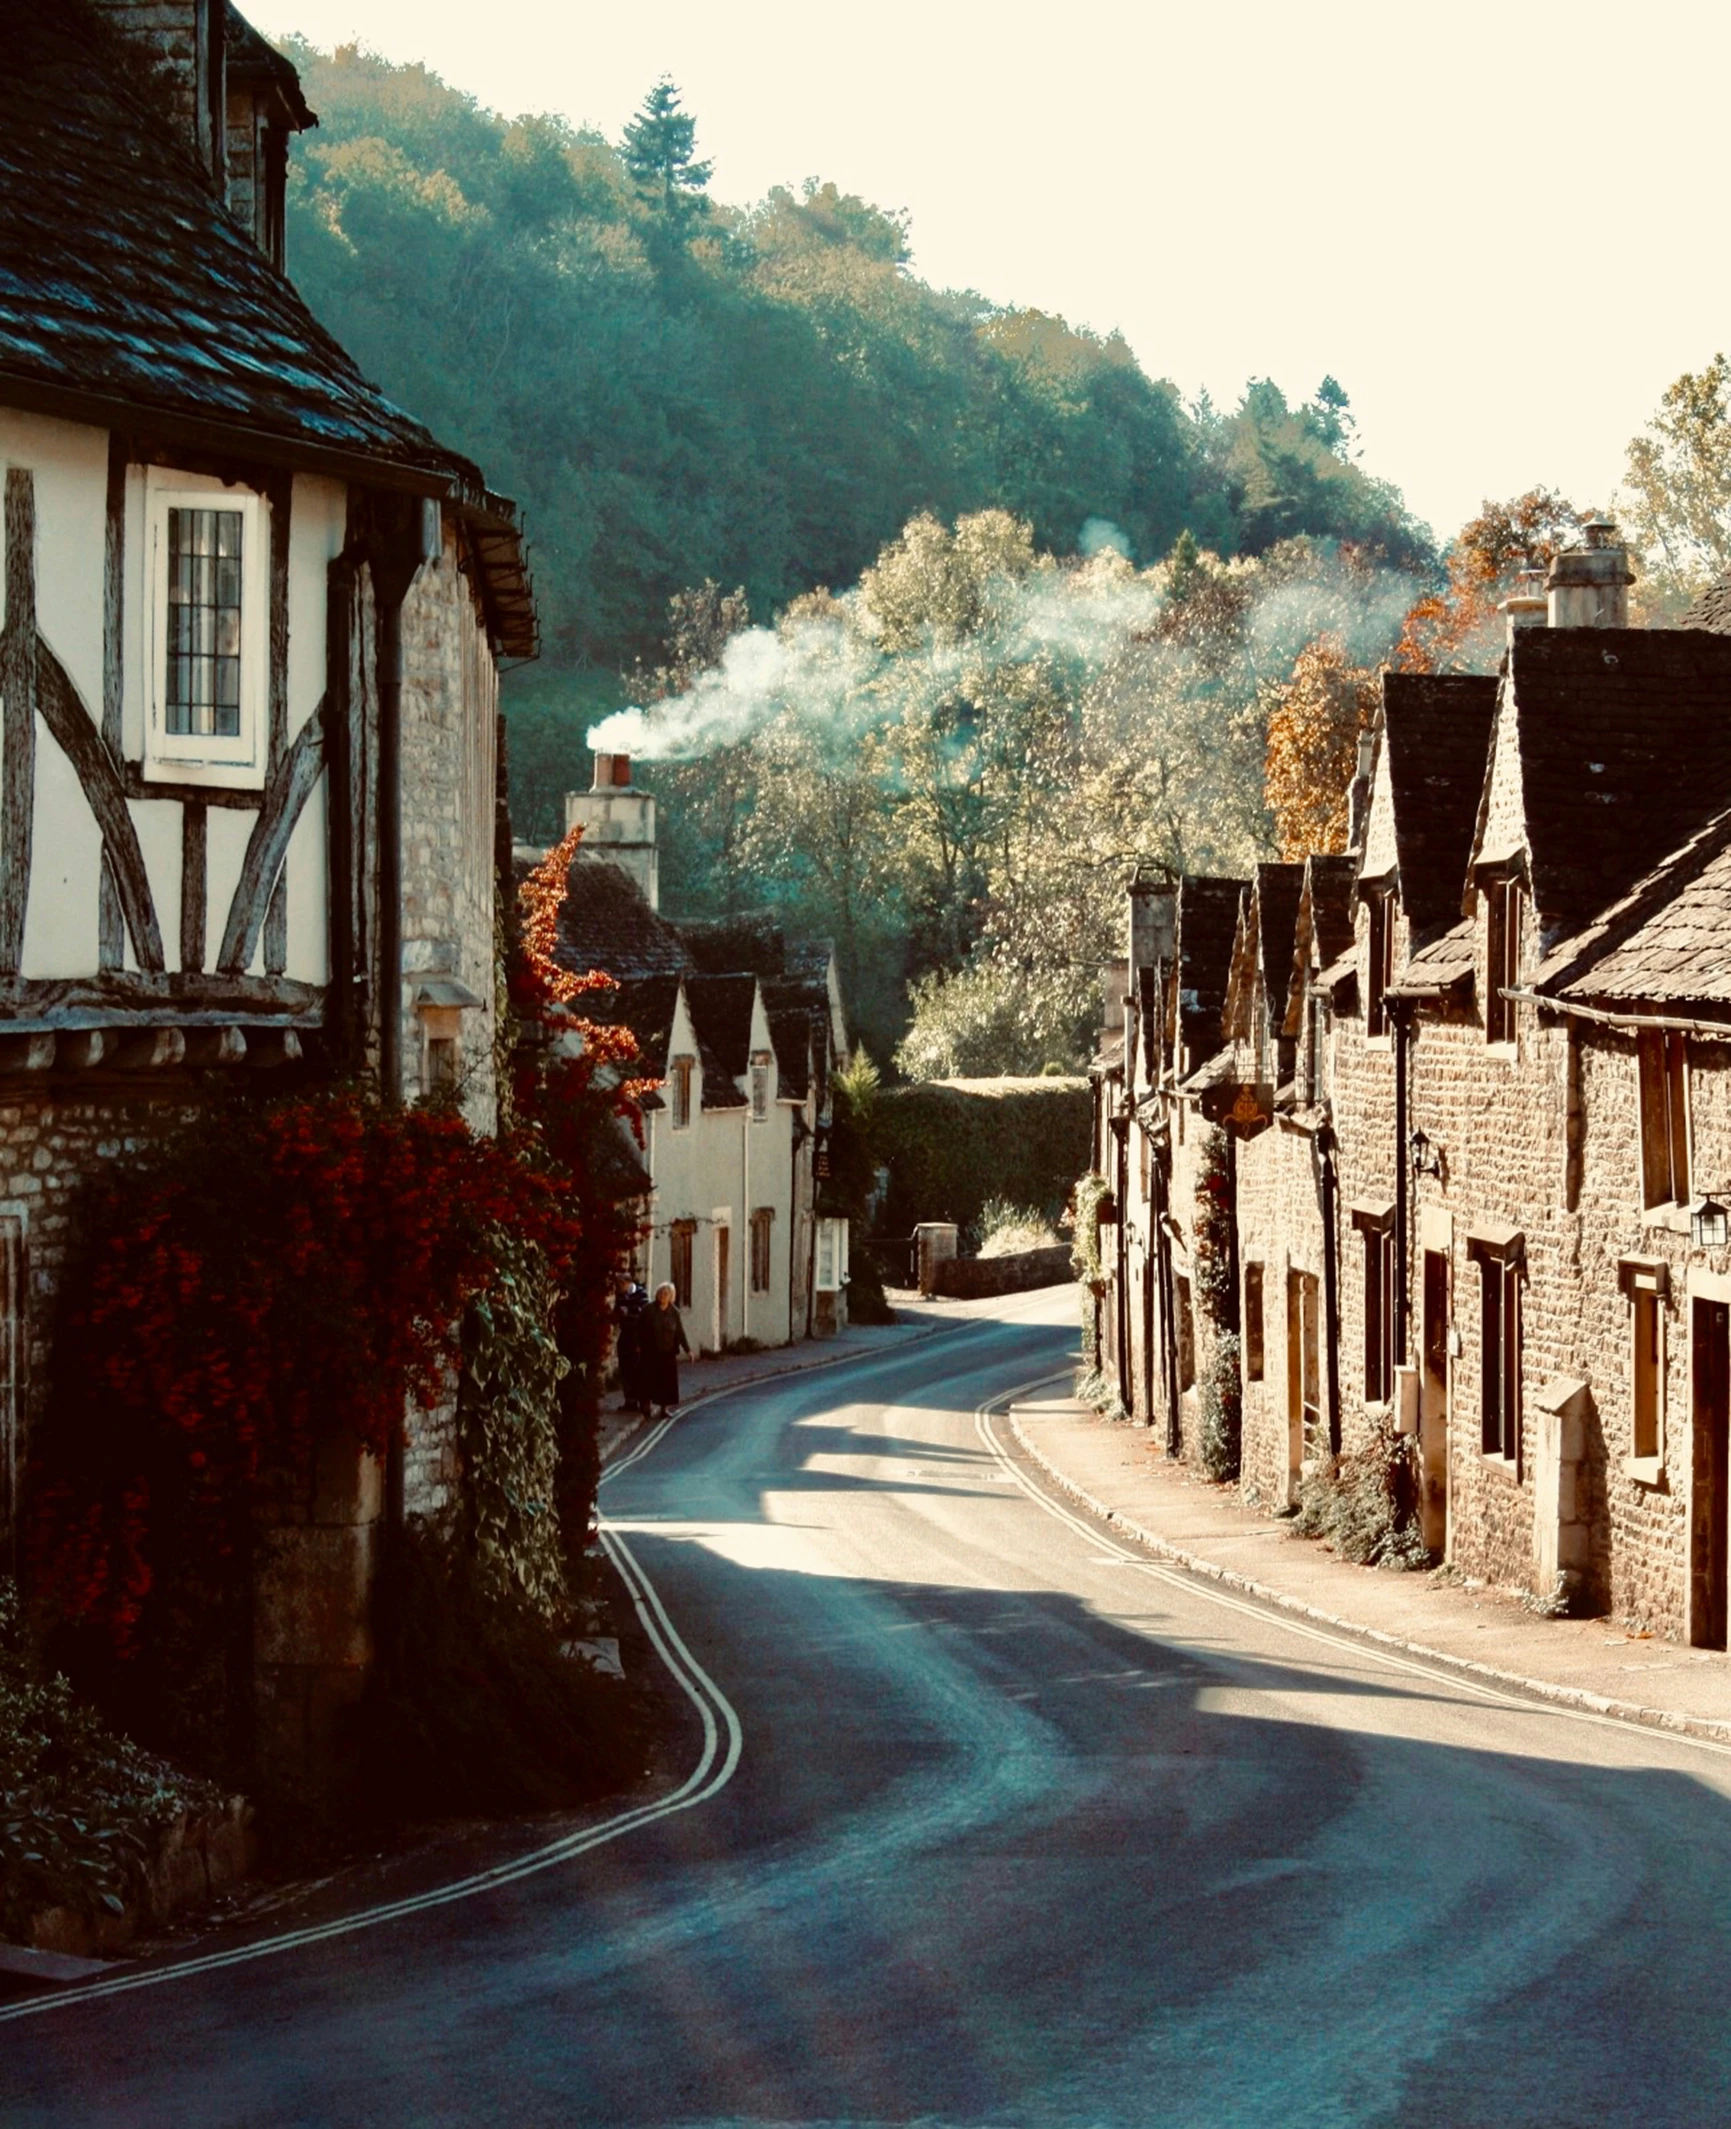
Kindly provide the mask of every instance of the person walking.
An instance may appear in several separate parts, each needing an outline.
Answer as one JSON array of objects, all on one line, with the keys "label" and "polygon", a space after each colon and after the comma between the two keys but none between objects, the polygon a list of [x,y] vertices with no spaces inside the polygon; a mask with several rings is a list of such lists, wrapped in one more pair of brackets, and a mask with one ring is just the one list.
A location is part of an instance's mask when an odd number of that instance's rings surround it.
[{"label": "person walking", "polygon": [[643,1387],[654,1416],[663,1416],[679,1403],[678,1355],[691,1355],[673,1285],[664,1283],[657,1289],[654,1303],[641,1318],[643,1341]]},{"label": "person walking", "polygon": [[648,1401],[644,1381],[644,1325],[649,1306],[649,1295],[630,1273],[621,1275],[613,1306],[616,1340],[615,1354],[623,1409],[648,1413]]}]

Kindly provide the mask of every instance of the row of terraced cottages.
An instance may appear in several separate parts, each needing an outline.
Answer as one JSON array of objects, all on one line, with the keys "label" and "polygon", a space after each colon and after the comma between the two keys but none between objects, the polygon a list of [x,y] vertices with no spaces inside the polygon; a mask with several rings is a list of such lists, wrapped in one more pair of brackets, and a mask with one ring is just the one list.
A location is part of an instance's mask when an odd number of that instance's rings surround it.
[{"label": "row of terraced cottages", "polygon": [[1626,556],[1602,525],[1553,566],[1547,597],[1510,600],[1508,649],[1496,676],[1385,677],[1379,728],[1361,744],[1347,854],[1258,866],[1251,880],[1191,878],[1131,887],[1128,956],[1108,986],[1108,1041],[1096,1063],[1096,1162],[1104,1181],[1099,1363],[1127,1410],[1163,1430],[1171,1453],[1219,1462],[1220,1415],[1241,1399],[1240,1484],[1256,1499],[1289,1505],[1307,1472],[1405,1436],[1425,1542],[1467,1573],[1634,1619],[1703,1647],[1725,1648],[1731,1552],[1731,1259],[1724,1202],[1731,1197],[1731,635],[1719,632],[1731,595],[1718,586],[1676,631],[1626,626]]}]

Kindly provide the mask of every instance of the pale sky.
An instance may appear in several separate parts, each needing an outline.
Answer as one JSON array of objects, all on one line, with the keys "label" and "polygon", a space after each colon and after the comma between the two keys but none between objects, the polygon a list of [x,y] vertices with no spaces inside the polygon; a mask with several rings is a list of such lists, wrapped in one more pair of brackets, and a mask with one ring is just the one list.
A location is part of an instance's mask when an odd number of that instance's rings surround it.
[{"label": "pale sky", "polygon": [[586,8],[549,0],[251,0],[258,26],[424,61],[446,80],[506,114],[550,109],[616,137],[654,78],[670,73],[696,118],[718,197],[741,203],[813,174],[911,215],[916,267],[926,278],[1126,335],[1147,370],[1231,405],[1251,374],[1269,374],[1296,400],[1332,371],[1349,391],[1369,468],[1399,483],[1415,511],[1446,538],[1485,499],[1548,483],[1585,507],[1612,499],[1628,440],[1651,416],[1667,383],[1731,342],[1726,256],[1726,83],[1731,80],[1731,6],[1660,0],[1638,7],[1335,0],[1183,8],[1109,0],[1031,10],[899,0],[858,7],[668,0]]}]

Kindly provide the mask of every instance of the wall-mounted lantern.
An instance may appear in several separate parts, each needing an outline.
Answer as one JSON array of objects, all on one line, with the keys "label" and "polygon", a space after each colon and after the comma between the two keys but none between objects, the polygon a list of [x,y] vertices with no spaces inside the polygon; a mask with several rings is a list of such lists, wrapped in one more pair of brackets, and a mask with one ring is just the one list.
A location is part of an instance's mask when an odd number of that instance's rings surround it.
[{"label": "wall-mounted lantern", "polygon": [[1414,1128],[1409,1139],[1409,1151],[1412,1169],[1415,1175],[1440,1177],[1442,1172],[1441,1150],[1422,1129]]},{"label": "wall-mounted lantern", "polygon": [[1731,1241],[1731,1215],[1726,1206],[1709,1195],[1704,1195],[1690,1207],[1691,1238],[1695,1246],[1702,1249],[1722,1249]]}]

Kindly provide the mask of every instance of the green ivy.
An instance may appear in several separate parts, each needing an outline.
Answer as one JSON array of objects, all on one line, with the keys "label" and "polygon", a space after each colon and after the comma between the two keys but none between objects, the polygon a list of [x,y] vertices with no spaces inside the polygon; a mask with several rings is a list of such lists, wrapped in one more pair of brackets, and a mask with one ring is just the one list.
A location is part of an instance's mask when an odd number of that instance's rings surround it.
[{"label": "green ivy", "polygon": [[501,1232],[496,1243],[500,1276],[487,1294],[471,1307],[465,1326],[463,1375],[458,1406],[458,1434],[465,1479],[462,1509],[481,1591],[498,1599],[525,1601],[544,1618],[556,1618],[567,1602],[556,1500],[558,1389],[570,1366],[556,1345],[552,1324],[556,1296],[544,1256],[535,1245]]}]

